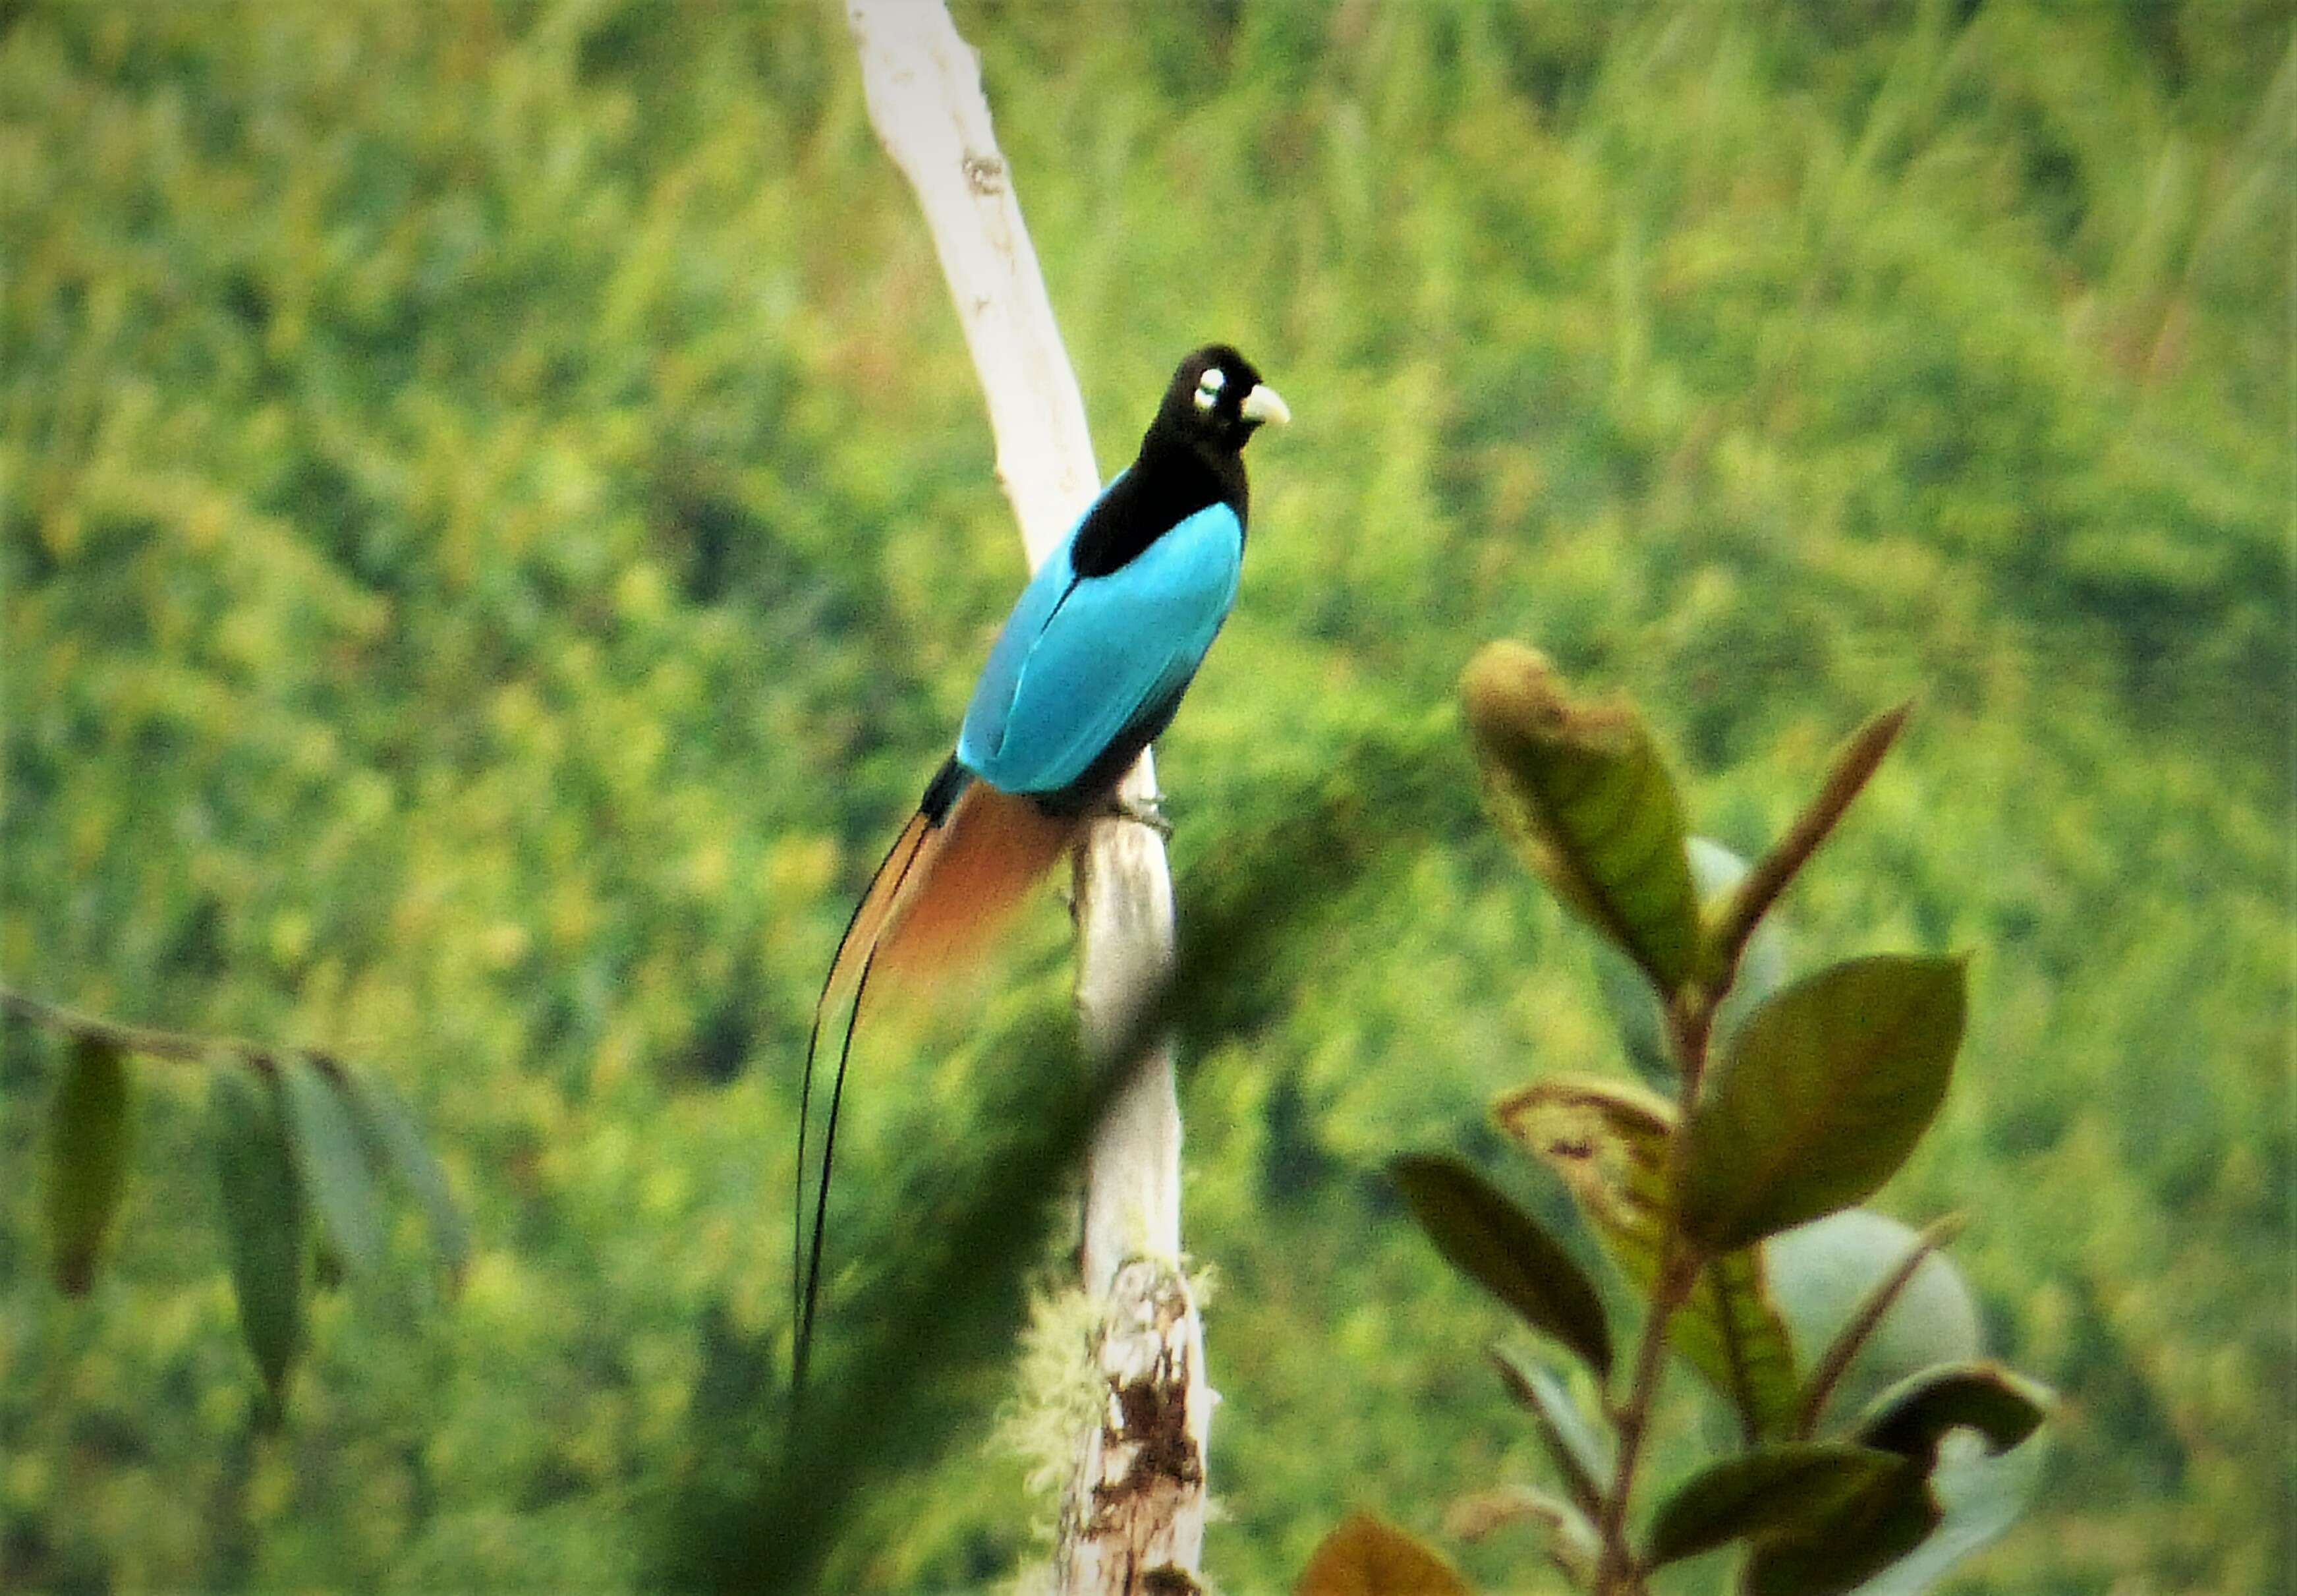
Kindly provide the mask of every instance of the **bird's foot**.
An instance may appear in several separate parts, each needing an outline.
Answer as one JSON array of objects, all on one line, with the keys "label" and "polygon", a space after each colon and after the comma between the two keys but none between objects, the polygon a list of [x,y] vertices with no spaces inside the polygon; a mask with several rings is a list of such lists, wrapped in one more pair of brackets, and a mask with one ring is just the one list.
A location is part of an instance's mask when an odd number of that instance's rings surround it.
[{"label": "bird's foot", "polygon": [[1172,822],[1164,813],[1158,799],[1135,800],[1120,794],[1111,795],[1105,806],[1096,811],[1098,818],[1128,820],[1148,828],[1168,842],[1174,833]]}]

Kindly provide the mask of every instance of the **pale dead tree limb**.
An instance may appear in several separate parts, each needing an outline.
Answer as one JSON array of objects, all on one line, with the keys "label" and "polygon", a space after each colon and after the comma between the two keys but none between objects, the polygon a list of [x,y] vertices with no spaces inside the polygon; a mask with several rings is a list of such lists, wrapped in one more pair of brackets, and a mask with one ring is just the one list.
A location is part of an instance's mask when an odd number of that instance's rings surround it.
[{"label": "pale dead tree limb", "polygon": [[[1065,1593],[1174,1592],[1195,1588],[1205,1514],[1204,1456],[1213,1394],[1204,1380],[1200,1323],[1180,1264],[1180,1125],[1171,1047],[1163,1042],[1107,1118],[1087,1158],[1083,1271],[1084,1289],[1107,1304],[1099,1365],[1107,1393],[1100,1424],[1084,1441],[1062,1515],[1055,1577]],[[986,399],[996,441],[998,476],[1015,509],[1033,567],[1048,556],[1099,487],[1082,402],[981,91],[977,58],[958,34],[941,0],[846,0],[872,124],[914,190],[930,228]],[[1162,840],[1149,827],[1110,819],[1095,824],[1076,854],[1077,1004],[1087,1041],[1105,1050],[1136,1007],[1167,978],[1174,959],[1172,884]],[[1138,804],[1156,798],[1152,757],[1145,752],[1120,790]]]}]

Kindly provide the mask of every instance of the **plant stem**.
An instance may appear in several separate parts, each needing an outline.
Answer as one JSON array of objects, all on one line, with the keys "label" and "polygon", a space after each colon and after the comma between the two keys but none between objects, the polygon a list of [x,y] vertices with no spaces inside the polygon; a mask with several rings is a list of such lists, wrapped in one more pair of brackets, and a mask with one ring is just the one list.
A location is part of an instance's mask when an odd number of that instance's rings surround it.
[{"label": "plant stem", "polygon": [[1679,1081],[1678,1110],[1667,1150],[1667,1189],[1670,1196],[1659,1246],[1659,1259],[1627,1402],[1617,1413],[1618,1452],[1613,1478],[1601,1505],[1601,1549],[1594,1585],[1595,1596],[1629,1596],[1642,1590],[1642,1575],[1626,1539],[1626,1521],[1659,1383],[1668,1323],[1691,1293],[1706,1263],[1683,1235],[1671,1197],[1680,1189],[1684,1131],[1696,1102],[1706,1058],[1714,1004],[1695,985],[1679,992],[1667,1011],[1668,1040]]},{"label": "plant stem", "polygon": [[1675,1246],[1673,1237],[1654,1285],[1651,1305],[1638,1350],[1633,1387],[1618,1420],[1618,1456],[1613,1479],[1604,1499],[1601,1532],[1601,1548],[1595,1586],[1597,1596],[1610,1596],[1640,1589],[1640,1576],[1626,1541],[1625,1520],[1660,1372],[1667,1325],[1697,1277],[1698,1261]]},{"label": "plant stem", "polygon": [[174,1062],[205,1065],[218,1052],[236,1057],[260,1070],[275,1070],[284,1054],[279,1049],[236,1038],[201,1036],[132,1025],[75,1010],[10,988],[0,987],[0,1010],[21,1019],[78,1039],[107,1044],[127,1053]]}]

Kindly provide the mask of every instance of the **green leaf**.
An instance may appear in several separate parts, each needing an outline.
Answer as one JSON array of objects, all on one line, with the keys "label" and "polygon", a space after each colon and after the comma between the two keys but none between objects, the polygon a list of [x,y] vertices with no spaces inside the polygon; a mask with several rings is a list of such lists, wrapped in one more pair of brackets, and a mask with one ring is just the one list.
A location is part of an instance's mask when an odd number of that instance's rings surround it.
[{"label": "green leaf", "polygon": [[2039,1441],[2030,1441],[1998,1456],[1989,1455],[1976,1437],[1959,1432],[1946,1436],[1922,1501],[1930,1510],[1931,1532],[1914,1547],[1857,1587],[1856,1596],[1918,1596],[1932,1589],[1956,1563],[2003,1536],[2022,1513],[2039,1481],[2046,1449]]},{"label": "green leaf", "polygon": [[[1958,1287],[1959,1279],[1948,1263],[1933,1262],[1940,1246],[1962,1228],[1960,1216],[1949,1216],[1909,1237],[1894,1265],[1878,1276],[1834,1320],[1835,1328],[1815,1364],[1798,1406],[1797,1434],[1807,1436],[1815,1431],[1852,1370],[1878,1364],[1880,1356],[1866,1356],[1889,1327],[1890,1343],[1904,1339],[1906,1323],[1924,1297],[1937,1295],[1940,1277]],[[1781,1259],[1791,1259],[1795,1249],[1787,1245],[1789,1236],[1849,1222],[1862,1211],[1846,1210],[1766,1241],[1764,1251],[1775,1279],[1782,1276]],[[1974,1307],[1970,1313],[1971,1351],[1976,1350]],[[1898,1230],[1896,1222],[1868,1214],[1873,1222]],[[1791,1300],[1782,1286],[1781,1299],[1791,1310]],[[1924,1288],[1909,1299],[1919,1279]]]},{"label": "green leaf", "polygon": [[469,1237],[466,1221],[409,1107],[384,1081],[346,1074],[340,1077],[367,1148],[378,1153],[416,1199],[428,1222],[433,1244],[452,1286],[459,1287],[468,1260]]},{"label": "green leaf", "polygon": [[368,1154],[346,1098],[334,1078],[310,1060],[300,1057],[286,1061],[279,1070],[291,1133],[304,1185],[342,1261],[355,1277],[369,1277],[380,1267],[385,1242],[381,1200]]},{"label": "green leaf", "polygon": [[1784,1436],[1791,1426],[1798,1375],[1784,1324],[1770,1296],[1758,1252],[1744,1249],[1708,1259],[1691,1294],[1668,1326],[1668,1343],[1729,1401],[1741,1419],[1743,1436],[1750,1442]]},{"label": "green leaf", "polygon": [[2035,1437],[2048,1396],[2043,1389],[1990,1365],[1974,1364],[1926,1372],[1879,1401],[1860,1434],[1880,1436],[1902,1455],[1898,1469],[1818,1523],[1759,1547],[1744,1569],[1741,1589],[1750,1596],[1915,1596],[1931,1589],[1955,1563],[2004,1534],[2022,1511],[2038,1480],[2044,1447]]},{"label": "green leaf", "polygon": [[1534,1220],[1462,1163],[1437,1155],[1406,1155],[1390,1162],[1390,1172],[1420,1225],[1449,1262],[1515,1311],[1526,1321],[1573,1350],[1600,1373],[1608,1374],[1612,1356],[1608,1326],[1597,1292],[1576,1263]]},{"label": "green leaf", "polygon": [[132,1141],[129,1075],[124,1053],[109,1041],[82,1036],[74,1042],[51,1106],[48,1130],[47,1213],[54,1276],[61,1291],[74,1296],[86,1294],[120,1208]]},{"label": "green leaf", "polygon": [[[1922,1234],[1897,1220],[1865,1208],[1846,1209],[1770,1238],[1760,1247],[1771,1291],[1814,1382],[1882,1287],[1922,1243]],[[1980,1356],[1983,1338],[1975,1301],[1951,1258],[1933,1252],[1922,1259],[1827,1393],[1807,1388],[1798,1404],[1798,1423],[1807,1419],[1815,1430],[1837,1414],[1856,1414],[1877,1394],[1905,1378],[1941,1363],[1964,1362]],[[1811,1412],[1814,1397],[1824,1404]]]},{"label": "green leaf", "polygon": [[1982,1435],[1989,1450],[1996,1454],[2026,1441],[2046,1418],[2052,1398],[2046,1388],[1991,1362],[1975,1362],[1934,1368],[1907,1378],[1878,1397],[1857,1428],[1859,1442],[1926,1463],[1934,1461],[1940,1439],[1953,1427],[1968,1427]]},{"label": "green leaf", "polygon": [[1894,1454],[1840,1443],[1793,1443],[1743,1454],[1701,1470],[1673,1493],[1655,1514],[1647,1542],[1645,1562],[1651,1568],[1711,1551],[1738,1540],[1767,1536],[1821,1521],[1903,1466]]},{"label": "green leaf", "polygon": [[275,1419],[283,1403],[285,1383],[303,1346],[309,1242],[308,1211],[277,1086],[269,1077],[253,1079],[237,1067],[218,1067],[214,1074],[210,1100],[216,1123],[214,1147],[222,1218],[243,1331],[263,1378]]},{"label": "green leaf", "polygon": [[1471,1596],[1470,1588],[1438,1554],[1413,1537],[1361,1510],[1349,1516],[1325,1537],[1312,1555],[1295,1588],[1296,1596]]},{"label": "green leaf", "polygon": [[1742,1596],[1837,1596],[1858,1589],[1924,1543],[1943,1521],[1918,1466],[1897,1459],[1895,1467],[1814,1523],[1769,1538],[1754,1547],[1740,1575]]},{"label": "green leaf", "polygon": [[1544,655],[1518,643],[1496,642],[1479,651],[1461,679],[1466,714],[1488,802],[1496,819],[1563,902],[1634,959],[1663,992],[1673,993],[1694,975],[1700,953],[1700,920],[1685,850],[1685,827],[1674,783],[1637,712],[1623,699],[1600,703],[1575,699]]},{"label": "green leaf", "polygon": [[[1504,1095],[1494,1107],[1503,1130],[1559,1174],[1621,1271],[1647,1296],[1656,1279],[1666,1205],[1664,1165],[1673,1115],[1668,1107],[1649,1092],[1604,1081],[1561,1076]],[[1760,1255],[1750,1248],[1709,1258],[1687,1300],[1668,1321],[1668,1344],[1729,1402],[1750,1439],[1784,1436],[1792,1419],[1799,1383],[1786,1327],[1770,1296]]]},{"label": "green leaf", "polygon": [[1560,1474],[1571,1500],[1590,1513],[1599,1512],[1604,1484],[1611,1469],[1605,1449],[1560,1380],[1544,1366],[1503,1346],[1494,1347],[1490,1354],[1510,1394],[1532,1413],[1538,1435]]},{"label": "green leaf", "polygon": [[1723,1055],[1686,1129],[1683,1219],[1686,1233],[1707,1251],[1726,1251],[1863,1200],[1901,1165],[1944,1099],[1964,1020],[1964,970],[1957,959],[1887,954],[1834,966],[1788,988],[1757,1010]]}]

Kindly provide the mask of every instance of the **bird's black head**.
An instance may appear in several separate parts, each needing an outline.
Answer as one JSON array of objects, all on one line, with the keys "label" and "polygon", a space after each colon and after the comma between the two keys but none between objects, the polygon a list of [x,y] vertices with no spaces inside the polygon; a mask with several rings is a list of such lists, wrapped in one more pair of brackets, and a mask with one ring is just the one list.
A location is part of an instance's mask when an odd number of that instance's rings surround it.
[{"label": "bird's black head", "polygon": [[1164,399],[1155,424],[1155,430],[1183,439],[1200,450],[1216,457],[1237,455],[1260,424],[1272,421],[1281,424],[1289,421],[1289,410],[1276,391],[1264,383],[1256,369],[1232,347],[1216,344],[1198,350],[1181,363]]},{"label": "bird's black head", "polygon": [[1080,578],[1104,576],[1123,567],[1184,519],[1218,502],[1232,507],[1241,530],[1248,514],[1248,486],[1240,452],[1254,431],[1266,422],[1288,422],[1288,408],[1242,356],[1227,345],[1210,345],[1182,360],[1141,443],[1140,454],[1088,513],[1071,543],[1071,567]]}]

